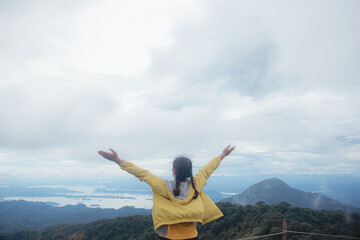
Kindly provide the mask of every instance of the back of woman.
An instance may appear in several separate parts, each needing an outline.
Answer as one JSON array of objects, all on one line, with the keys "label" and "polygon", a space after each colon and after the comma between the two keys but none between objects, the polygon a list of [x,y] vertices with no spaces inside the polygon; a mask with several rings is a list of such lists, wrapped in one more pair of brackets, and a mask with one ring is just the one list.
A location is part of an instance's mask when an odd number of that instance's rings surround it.
[{"label": "back of woman", "polygon": [[223,150],[221,154],[213,159],[199,170],[197,174],[193,177],[192,170],[192,164],[191,160],[185,157],[178,157],[173,162],[173,168],[172,173],[175,180],[165,180],[151,173],[147,170],[143,169],[128,161],[121,159],[113,149],[109,152],[99,151],[98,153],[105,158],[116,163],[124,170],[138,178],[140,181],[144,181],[152,188],[153,196],[153,209],[152,214],[155,231],[161,239],[197,239],[196,222],[205,224],[218,218],[224,216],[214,203],[202,190],[205,185],[207,180],[223,159],[235,149],[229,145]]}]

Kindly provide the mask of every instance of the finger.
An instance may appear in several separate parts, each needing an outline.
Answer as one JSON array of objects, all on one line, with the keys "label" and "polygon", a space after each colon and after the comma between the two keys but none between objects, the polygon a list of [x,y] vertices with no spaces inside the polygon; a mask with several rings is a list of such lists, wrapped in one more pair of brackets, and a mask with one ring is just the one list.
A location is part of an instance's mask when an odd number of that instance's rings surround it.
[{"label": "finger", "polygon": [[114,150],[110,148],[110,150],[116,157],[117,155],[117,154]]},{"label": "finger", "polygon": [[106,152],[102,151],[98,153],[100,154],[100,155],[104,157],[109,157],[113,154]]},{"label": "finger", "polygon": [[108,158],[109,155],[105,153],[101,153],[100,155],[105,158]]},{"label": "finger", "polygon": [[230,148],[231,145],[230,145],[224,150],[226,153],[226,155],[228,155],[234,150],[235,146],[234,146]]}]

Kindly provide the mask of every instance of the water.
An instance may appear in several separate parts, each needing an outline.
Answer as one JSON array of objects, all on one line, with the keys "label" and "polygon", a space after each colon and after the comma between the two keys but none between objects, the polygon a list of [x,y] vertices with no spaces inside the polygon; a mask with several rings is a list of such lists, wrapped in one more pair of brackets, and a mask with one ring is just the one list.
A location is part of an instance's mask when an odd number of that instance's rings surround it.
[{"label": "water", "polygon": [[[44,202],[56,206],[75,205],[80,203],[92,208],[98,207],[103,208],[111,208],[118,209],[127,206],[132,206],[136,208],[141,208],[152,209],[152,196],[151,191],[147,190],[114,189],[103,186],[91,187],[93,186],[33,186],[31,187],[26,187],[16,188],[18,187],[4,188],[8,191],[1,191],[8,193],[1,199],[5,201],[10,200],[21,200],[39,202]],[[51,189],[51,193],[46,192],[46,189]]]}]

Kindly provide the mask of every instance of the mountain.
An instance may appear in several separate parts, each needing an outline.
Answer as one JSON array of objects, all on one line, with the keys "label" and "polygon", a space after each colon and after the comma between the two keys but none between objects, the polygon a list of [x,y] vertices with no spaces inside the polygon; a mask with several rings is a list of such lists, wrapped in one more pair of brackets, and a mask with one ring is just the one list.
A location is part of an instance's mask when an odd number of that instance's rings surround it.
[{"label": "mountain", "polygon": [[[276,234],[270,239],[280,239],[282,234],[283,224],[283,219],[286,219],[288,230],[303,232],[338,235],[351,237],[360,238],[360,214],[354,213],[350,214],[339,211],[331,211],[306,209],[293,207],[284,202],[277,205],[267,205],[261,202],[255,206],[247,205],[248,206],[234,205],[227,203],[216,203],[225,216],[204,225],[197,224],[197,228],[199,235],[199,240],[210,240],[214,239],[219,240],[233,240],[243,238],[269,234]],[[120,217],[109,220],[100,220],[85,224],[78,224],[74,225],[66,224],[52,226],[41,231],[23,231],[0,236],[0,240],[16,240],[53,239],[84,239],[101,240],[105,239],[128,240],[155,240],[159,239],[154,232],[152,219],[151,216],[138,216]],[[287,233],[287,239],[331,239],[328,237],[323,237],[304,235],[297,233]]]},{"label": "mountain", "polygon": [[114,209],[88,208],[84,204],[70,205],[62,207],[57,207],[41,202],[30,202],[22,200],[17,201],[6,201],[0,202],[0,235],[12,232],[23,230],[37,229],[40,230],[53,225],[69,223],[73,224],[76,223],[87,223],[101,219],[109,219],[121,216],[140,215],[151,215],[152,209],[139,209],[132,207],[124,207],[116,210]]},{"label": "mountain", "polygon": [[241,193],[225,199],[221,200],[223,202],[229,202],[234,204],[249,205],[247,204],[253,205],[259,201],[263,201],[268,204],[277,204],[281,202],[287,202],[293,206],[305,208],[328,210],[341,210],[347,212],[360,212],[360,209],[347,205],[325,196],[317,193],[306,192],[296,189],[289,187],[286,183],[281,180],[277,178],[272,178],[260,182],[251,186]]}]

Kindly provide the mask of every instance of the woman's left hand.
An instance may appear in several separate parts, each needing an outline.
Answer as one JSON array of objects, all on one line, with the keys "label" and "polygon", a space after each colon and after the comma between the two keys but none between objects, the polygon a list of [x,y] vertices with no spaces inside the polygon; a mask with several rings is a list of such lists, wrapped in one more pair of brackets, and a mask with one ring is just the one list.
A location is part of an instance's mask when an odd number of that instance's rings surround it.
[{"label": "woman's left hand", "polygon": [[235,148],[235,146],[228,145],[223,151],[221,155],[219,156],[221,159],[221,160],[223,159],[232,152]]}]

